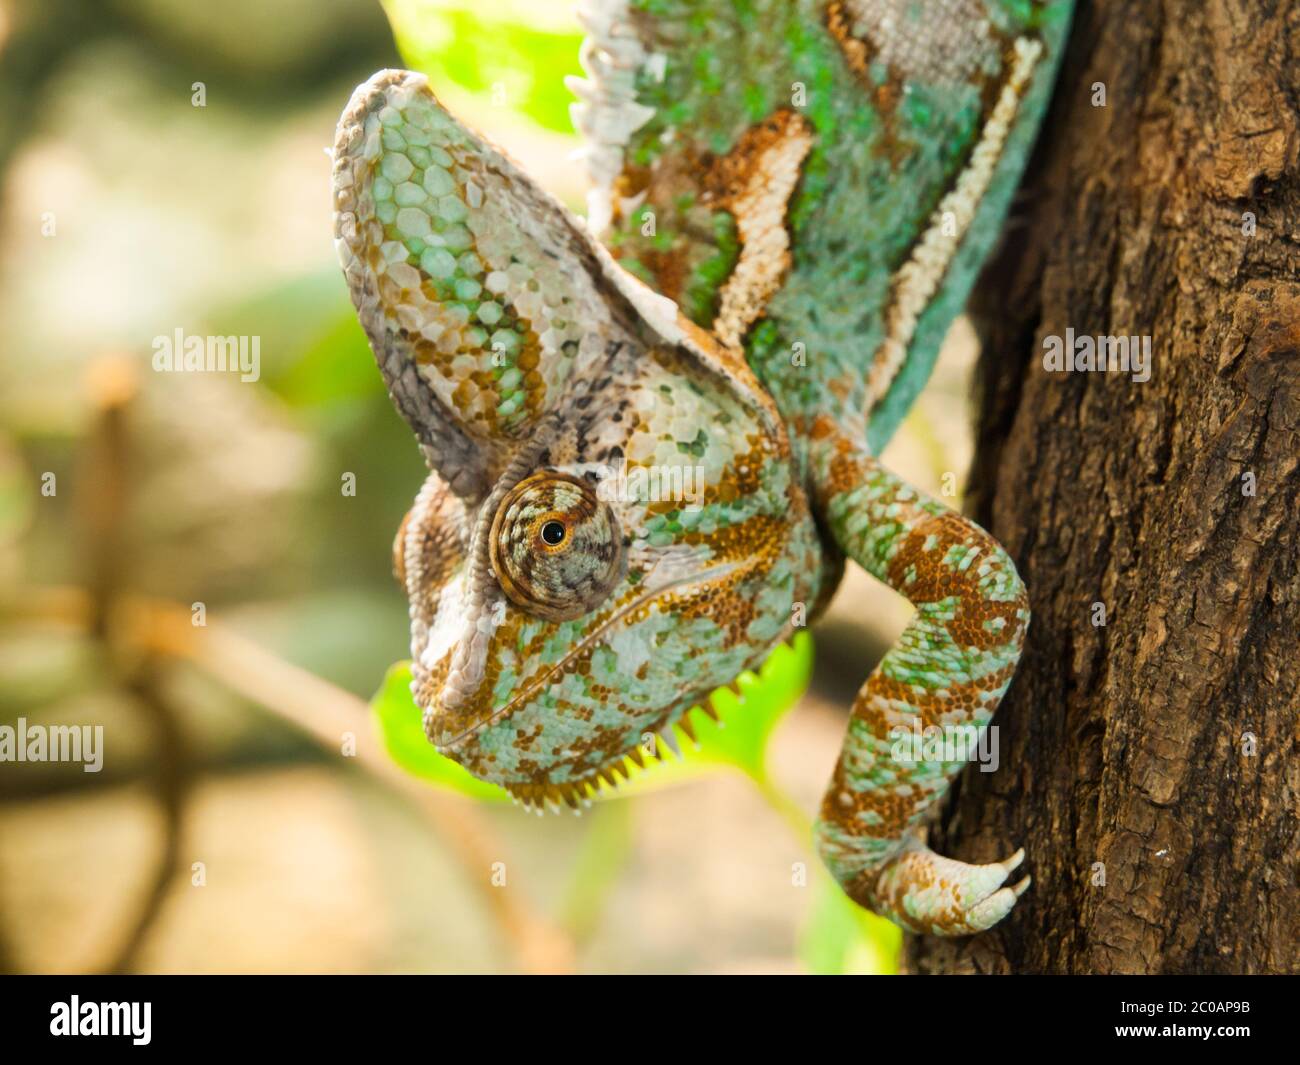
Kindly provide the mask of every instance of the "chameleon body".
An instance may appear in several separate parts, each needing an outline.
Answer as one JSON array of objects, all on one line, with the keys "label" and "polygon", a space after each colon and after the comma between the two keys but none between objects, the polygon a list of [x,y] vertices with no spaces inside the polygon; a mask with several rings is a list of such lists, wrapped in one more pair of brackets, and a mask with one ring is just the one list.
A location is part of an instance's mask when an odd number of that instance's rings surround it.
[{"label": "chameleon body", "polygon": [[395,404],[414,431],[432,471],[395,540],[395,567],[411,601],[413,693],[431,742],[480,777],[499,783],[528,805],[575,805],[643,759],[642,742],[762,659],[834,593],[846,556],[911,600],[917,615],[861,688],[815,830],[820,856],[853,899],[916,932],[965,935],[1000,921],[1029,882],[1004,885],[1023,855],[976,867],[934,855],[916,832],[963,762],[894,758],[895,732],[937,725],[983,730],[1012,679],[1030,615],[1012,560],[985,531],[889,474],[875,458],[915,397],[996,236],[1045,107],[1071,12],[1066,0],[595,0],[579,12],[589,30],[574,111],[594,184],[586,224],[553,200],[504,155],[445,111],[421,75],[385,70],[357,90],[340,120],[334,154],[335,239],[351,293]]}]

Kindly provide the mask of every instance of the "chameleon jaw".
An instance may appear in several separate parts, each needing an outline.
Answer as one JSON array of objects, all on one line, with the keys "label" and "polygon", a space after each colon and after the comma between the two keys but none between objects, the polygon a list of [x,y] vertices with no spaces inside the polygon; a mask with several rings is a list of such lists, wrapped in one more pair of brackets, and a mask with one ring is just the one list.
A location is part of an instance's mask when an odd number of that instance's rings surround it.
[{"label": "chameleon jaw", "polygon": [[473,738],[491,725],[506,718],[533,699],[558,677],[563,676],[575,660],[604,640],[617,625],[661,596],[683,588],[703,588],[726,581],[744,565],[743,560],[734,560],[711,567],[701,573],[680,578],[643,594],[617,611],[603,623],[571,648],[560,660],[526,683],[522,689],[504,705],[450,737],[444,734],[434,735],[439,718],[431,706],[426,712],[425,727],[430,741],[439,753],[452,757]]},{"label": "chameleon jaw", "polygon": [[[642,734],[642,740],[627,751],[615,755],[596,768],[575,779],[561,783],[508,782],[501,785],[510,795],[514,803],[540,816],[549,810],[560,812],[566,807],[578,815],[596,799],[616,794],[641,771],[646,771],[656,762],[667,763],[671,754],[682,758],[681,744],[673,729],[677,729],[698,749],[694,727],[690,721],[690,709],[697,708],[717,724],[722,721],[710,695],[698,699],[686,698],[683,713],[675,719],[669,711],[660,725]],[[723,689],[732,692],[738,702],[743,703],[745,699],[739,677],[714,689],[714,693]],[[662,742],[648,742],[656,736]]]}]

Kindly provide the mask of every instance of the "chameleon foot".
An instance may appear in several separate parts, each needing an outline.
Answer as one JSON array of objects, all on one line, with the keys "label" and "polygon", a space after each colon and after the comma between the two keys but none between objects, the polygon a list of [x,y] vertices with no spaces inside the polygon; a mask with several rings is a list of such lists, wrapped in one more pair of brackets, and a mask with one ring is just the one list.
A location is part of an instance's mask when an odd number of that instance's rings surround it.
[{"label": "chameleon foot", "polygon": [[980,865],[971,865],[938,855],[918,841],[909,843],[879,874],[872,895],[873,909],[909,930],[934,935],[956,936],[976,933],[989,928],[1006,916],[1032,881],[1028,875],[1012,886],[1003,886],[1008,877],[1024,860],[1023,848],[1002,862]]}]

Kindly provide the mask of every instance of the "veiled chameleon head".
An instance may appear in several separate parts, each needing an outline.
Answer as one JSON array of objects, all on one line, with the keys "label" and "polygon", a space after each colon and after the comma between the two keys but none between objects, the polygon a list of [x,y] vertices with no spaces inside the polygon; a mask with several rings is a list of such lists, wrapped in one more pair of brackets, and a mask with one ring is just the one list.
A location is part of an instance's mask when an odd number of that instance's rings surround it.
[{"label": "veiled chameleon head", "polygon": [[396,569],[411,602],[414,692],[431,742],[479,776],[502,784],[528,802],[581,799],[592,782],[713,689],[759,661],[789,631],[793,606],[816,595],[817,541],[780,419],[744,365],[615,265],[576,219],[501,154],[446,113],[420,75],[386,70],[358,89],[340,121],[334,159],[336,242],[355,304],[397,407],[413,428],[433,471],[395,540]]}]

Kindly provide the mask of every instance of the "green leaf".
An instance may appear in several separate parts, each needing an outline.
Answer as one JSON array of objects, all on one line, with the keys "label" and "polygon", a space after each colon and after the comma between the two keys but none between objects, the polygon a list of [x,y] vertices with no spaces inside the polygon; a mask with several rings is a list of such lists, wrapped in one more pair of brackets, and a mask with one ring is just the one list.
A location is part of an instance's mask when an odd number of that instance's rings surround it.
[{"label": "green leaf", "polygon": [[897,960],[902,941],[902,931],[893,923],[854,904],[830,877],[818,872],[815,876],[813,906],[801,932],[799,947],[800,957],[810,972],[825,975],[856,974],[891,975],[897,973]]},{"label": "green leaf", "polygon": [[295,408],[316,408],[384,395],[382,377],[377,373],[368,343],[349,299],[346,286],[336,268],[299,276],[264,289],[212,312],[205,324],[215,333],[223,335],[257,335],[260,339],[262,383]]},{"label": "green leaf", "polygon": [[404,62],[431,77],[436,92],[445,90],[449,84],[520,112],[547,129],[572,134],[569,106],[575,101],[562,82],[565,76],[582,74],[578,56],[583,34],[576,20],[571,0],[499,0],[489,5],[473,0],[382,0]]},{"label": "green leaf", "polygon": [[698,755],[704,759],[736,766],[757,779],[765,779],[767,745],[778,723],[802,696],[810,681],[813,662],[813,642],[809,633],[798,632],[791,644],[780,644],[762,665],[758,674],[747,672],[738,677],[740,696],[725,688],[715,692],[710,699],[721,721],[715,722],[699,709],[691,712],[700,749]]}]

